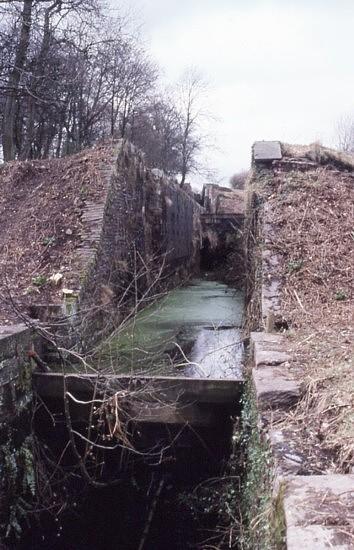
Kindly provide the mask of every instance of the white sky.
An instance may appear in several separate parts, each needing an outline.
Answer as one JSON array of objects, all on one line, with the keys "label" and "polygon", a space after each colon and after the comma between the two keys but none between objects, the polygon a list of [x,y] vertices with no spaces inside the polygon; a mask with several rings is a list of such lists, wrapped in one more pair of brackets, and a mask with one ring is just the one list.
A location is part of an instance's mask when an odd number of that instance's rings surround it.
[{"label": "white sky", "polygon": [[318,140],[327,145],[335,145],[335,124],[343,114],[354,113],[354,0],[125,0],[125,4],[133,9],[143,23],[143,33],[152,56],[162,68],[167,82],[176,81],[186,67],[193,65],[202,71],[211,84],[209,108],[219,120],[210,127],[217,141],[218,149],[207,152],[208,161],[225,184],[233,173],[249,167],[251,146],[255,140],[279,140],[295,143],[308,143]]}]

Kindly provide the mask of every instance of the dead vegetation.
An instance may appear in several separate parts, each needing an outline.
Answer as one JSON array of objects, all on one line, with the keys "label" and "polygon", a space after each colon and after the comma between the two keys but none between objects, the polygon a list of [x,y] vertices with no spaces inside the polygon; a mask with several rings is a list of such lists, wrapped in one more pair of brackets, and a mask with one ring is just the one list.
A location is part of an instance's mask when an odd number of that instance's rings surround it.
[{"label": "dead vegetation", "polygon": [[353,154],[324,147],[316,142],[309,145],[291,145],[282,143],[282,152],[285,157],[302,158],[316,163],[319,165],[331,165],[341,169],[352,170],[354,169],[354,158]]},{"label": "dead vegetation", "polygon": [[[303,380],[307,389],[304,397],[294,413],[289,414],[286,423],[303,449],[308,451],[322,449],[328,459],[321,463],[321,469],[327,472],[351,472],[354,458],[354,403],[353,344],[354,340],[353,311],[354,294],[353,275],[354,260],[353,253],[354,236],[353,227],[354,211],[353,174],[327,165],[303,173],[298,171],[276,172],[273,180],[274,192],[269,200],[271,222],[276,229],[271,245],[272,250],[282,258],[277,268],[277,275],[282,281],[281,310],[289,325],[289,346],[294,355],[292,366],[295,375]],[[319,153],[321,159],[328,158],[327,150],[322,148]],[[293,147],[289,154],[299,153]],[[344,166],[349,167],[346,160]]]},{"label": "dead vegetation", "polygon": [[[100,172],[101,163],[112,155],[111,146],[100,146],[78,154],[60,159],[8,163],[0,169],[0,322],[3,324],[15,321],[16,317],[13,310],[13,304],[9,302],[9,296],[13,296],[16,302],[21,308],[34,301],[38,303],[60,303],[62,287],[78,288],[80,274],[73,263],[76,248],[81,245],[82,214],[87,201],[99,199],[104,191],[104,185]],[[61,275],[59,281],[52,278],[57,274]]]}]

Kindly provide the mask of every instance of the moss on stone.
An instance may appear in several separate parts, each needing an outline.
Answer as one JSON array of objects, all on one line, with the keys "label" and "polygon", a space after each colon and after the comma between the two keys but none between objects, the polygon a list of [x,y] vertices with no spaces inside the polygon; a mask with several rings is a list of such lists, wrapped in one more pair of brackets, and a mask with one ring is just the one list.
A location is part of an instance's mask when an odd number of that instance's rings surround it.
[{"label": "moss on stone", "polygon": [[241,442],[244,453],[244,474],[241,492],[241,514],[242,522],[240,538],[240,547],[244,550],[284,550],[284,517],[282,508],[283,488],[279,489],[278,496],[274,499],[272,494],[274,477],[274,466],[270,450],[261,436],[259,428],[259,416],[253,390],[249,382],[244,393],[243,403]]}]

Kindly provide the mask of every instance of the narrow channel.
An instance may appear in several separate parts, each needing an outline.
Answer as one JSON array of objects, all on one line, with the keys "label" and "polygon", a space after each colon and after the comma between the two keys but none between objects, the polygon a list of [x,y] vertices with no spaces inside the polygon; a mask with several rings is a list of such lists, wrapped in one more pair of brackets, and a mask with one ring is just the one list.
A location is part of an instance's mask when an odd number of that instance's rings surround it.
[{"label": "narrow channel", "polygon": [[[127,327],[112,334],[100,351],[97,366],[102,370],[113,368],[116,373],[147,373],[156,375],[185,376],[199,378],[232,378],[241,376],[242,345],[240,333],[244,299],[242,291],[233,288],[222,282],[199,278],[192,280],[186,285],[170,291],[167,295],[150,306],[143,309]],[[185,357],[180,358],[181,352],[185,353]]]},{"label": "narrow channel", "polygon": [[[113,487],[88,489],[78,475],[70,478],[70,483],[63,486],[70,504],[54,522],[50,513],[44,514],[41,525],[31,530],[18,549],[105,550],[182,550],[190,548],[203,548],[204,541],[214,536],[218,523],[218,516],[211,490],[207,480],[221,478],[224,474],[230,451],[234,416],[239,415],[239,404],[235,402],[234,407],[215,409],[213,422],[198,426],[148,423],[138,426],[134,433],[135,454],[127,452],[107,453],[103,458],[105,468],[121,479],[120,483]],[[165,376],[211,379],[232,379],[241,377],[243,348],[241,340],[241,327],[243,307],[243,292],[206,277],[192,280],[186,285],[172,290],[165,296],[140,312],[132,322],[109,338],[95,359],[97,367],[103,372],[113,370],[117,374]],[[67,437],[64,421],[54,435],[51,423],[44,412],[37,424],[48,449],[56,449],[58,454]],[[165,450],[159,456],[154,451],[155,446]],[[71,468],[69,459],[66,465],[67,469]]]}]

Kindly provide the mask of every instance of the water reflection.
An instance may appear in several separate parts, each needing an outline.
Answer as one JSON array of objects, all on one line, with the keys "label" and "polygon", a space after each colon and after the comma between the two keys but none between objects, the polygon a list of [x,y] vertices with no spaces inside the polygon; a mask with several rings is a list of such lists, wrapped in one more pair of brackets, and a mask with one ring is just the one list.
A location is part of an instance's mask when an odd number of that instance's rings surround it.
[{"label": "water reflection", "polygon": [[242,348],[240,330],[242,320],[243,298],[242,292],[231,288],[221,282],[197,279],[186,286],[172,290],[162,300],[139,313],[133,322],[122,331],[110,338],[102,348],[99,359],[100,368],[109,367],[115,371],[135,374],[147,371],[152,374],[215,378],[238,378],[241,373]]}]

